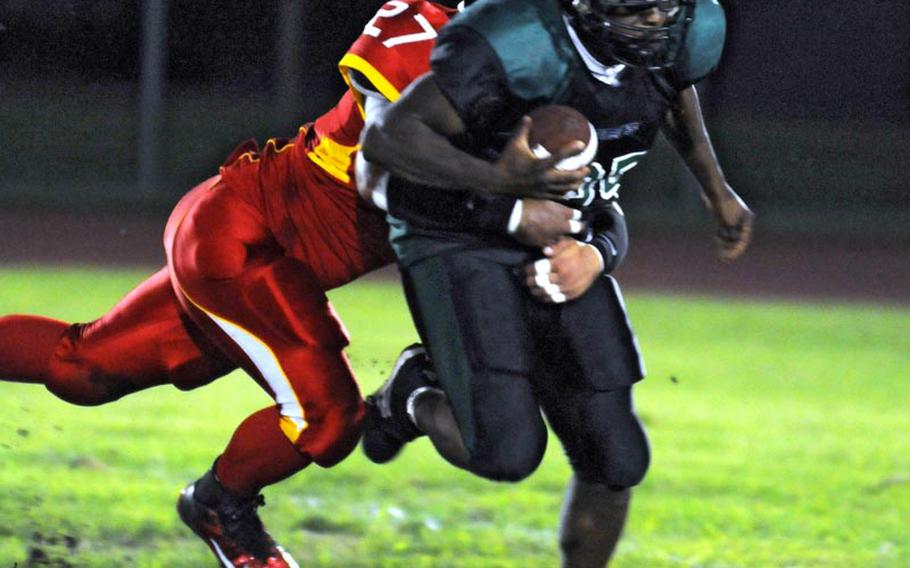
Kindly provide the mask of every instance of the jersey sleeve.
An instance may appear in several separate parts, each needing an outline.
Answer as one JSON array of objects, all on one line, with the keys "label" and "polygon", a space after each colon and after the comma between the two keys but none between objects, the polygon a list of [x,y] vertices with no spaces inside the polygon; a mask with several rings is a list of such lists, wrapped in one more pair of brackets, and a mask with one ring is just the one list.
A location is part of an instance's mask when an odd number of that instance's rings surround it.
[{"label": "jersey sleeve", "polygon": [[[417,78],[429,70],[429,56],[439,29],[447,23],[451,14],[447,10],[422,0],[391,0],[380,8],[339,63],[339,68],[346,82],[353,91],[363,111],[363,94],[358,85],[379,93],[392,102],[398,99],[402,90]],[[363,85],[363,78],[370,84]]]},{"label": "jersey sleeve", "polygon": [[515,122],[526,110],[521,101],[514,100],[510,93],[505,72],[499,58],[484,36],[468,26],[453,25],[444,29],[437,40],[430,62],[437,85],[461,118],[467,129],[477,141],[494,133],[511,130]]}]

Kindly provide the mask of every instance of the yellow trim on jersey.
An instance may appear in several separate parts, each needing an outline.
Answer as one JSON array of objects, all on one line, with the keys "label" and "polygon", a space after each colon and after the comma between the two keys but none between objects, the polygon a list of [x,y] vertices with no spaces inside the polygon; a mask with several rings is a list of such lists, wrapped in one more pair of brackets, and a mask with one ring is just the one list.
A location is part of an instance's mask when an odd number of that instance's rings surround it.
[{"label": "yellow trim on jersey", "polygon": [[[205,314],[215,322],[225,335],[240,348],[257,368],[265,381],[274,391],[275,387],[269,383],[269,375],[257,365],[253,356],[225,329],[223,323],[239,329],[259,344],[271,358],[281,378],[286,384],[299,410],[302,424],[295,422],[293,417],[281,414],[279,427],[292,443],[296,443],[302,433],[309,425],[305,417],[304,407],[281,365],[280,361],[268,345],[248,330],[238,324],[217,315],[207,310],[194,300],[178,282],[178,287],[185,298],[194,306]],[[276,397],[281,393],[275,392]],[[276,399],[280,407],[281,403]]]},{"label": "yellow trim on jersey", "polygon": [[255,156],[256,152],[252,151],[248,151],[241,155],[227,166],[232,165],[237,163],[244,158],[248,159],[252,163],[260,161],[260,157]]},{"label": "yellow trim on jersey", "polygon": [[[289,141],[279,148],[276,138],[272,138],[267,140],[265,147],[260,151],[247,151],[228,164],[221,166],[220,171],[227,167],[234,165],[245,159],[249,160],[250,163],[255,163],[261,161],[261,155],[271,146],[276,154],[281,153],[294,147],[296,145]],[[305,127],[300,127],[299,131],[304,131]]]},{"label": "yellow trim on jersey", "polygon": [[[266,149],[270,146],[273,148],[276,154],[283,152],[294,147],[296,145],[288,140],[285,144],[279,149],[278,146],[277,139],[273,138],[269,138],[266,143]],[[303,130],[303,127],[300,128]]]},{"label": "yellow trim on jersey", "polygon": [[362,114],[364,113],[363,102],[363,95],[353,87],[349,74],[350,69],[357,70],[368,78],[374,87],[378,89],[380,93],[391,102],[395,102],[400,97],[400,93],[394,85],[389,81],[370,63],[358,55],[351,53],[346,53],[338,64],[341,73],[345,81],[353,92],[359,108]]},{"label": "yellow trim on jersey", "polygon": [[[222,179],[222,177],[219,173],[218,175],[214,176],[207,181],[212,182],[204,189],[207,191],[212,191],[219,183]],[[181,219],[178,223],[178,227],[189,212],[193,208],[189,206],[181,218]]]},{"label": "yellow trim on jersey", "polygon": [[351,165],[353,159],[353,155],[360,149],[360,145],[348,146],[339,143],[327,137],[322,137],[318,145],[306,155],[315,163],[329,174],[345,183],[350,183],[351,180],[348,171]]}]

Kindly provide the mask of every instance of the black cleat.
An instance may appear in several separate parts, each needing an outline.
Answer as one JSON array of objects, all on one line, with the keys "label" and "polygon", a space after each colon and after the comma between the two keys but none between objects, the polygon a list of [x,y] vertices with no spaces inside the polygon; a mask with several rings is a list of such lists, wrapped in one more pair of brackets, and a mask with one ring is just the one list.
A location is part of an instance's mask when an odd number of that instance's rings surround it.
[{"label": "black cleat", "polygon": [[362,445],[363,452],[371,462],[381,464],[390,461],[400,452],[404,445],[424,434],[415,425],[409,416],[407,407],[411,398],[421,389],[438,389],[426,351],[421,344],[413,344],[401,352],[388,379],[376,392],[366,398],[367,413],[365,418]]},{"label": "black cleat", "polygon": [[224,568],[300,568],[296,562],[266,531],[256,511],[265,502],[261,494],[246,499],[235,496],[222,486],[211,469],[200,479],[184,488],[181,492],[177,503],[177,509],[181,520],[206,543]]}]

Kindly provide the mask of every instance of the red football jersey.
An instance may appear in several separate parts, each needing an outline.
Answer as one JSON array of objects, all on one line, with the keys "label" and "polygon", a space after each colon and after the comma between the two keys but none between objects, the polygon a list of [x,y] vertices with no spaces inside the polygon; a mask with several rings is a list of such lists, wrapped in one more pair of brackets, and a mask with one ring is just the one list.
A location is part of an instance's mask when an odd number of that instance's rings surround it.
[{"label": "red football jersey", "polygon": [[[338,64],[346,82],[351,88],[336,107],[315,121],[314,128],[320,141],[309,154],[310,158],[335,177],[346,183],[353,183],[353,155],[359,147],[358,143],[363,124],[363,95],[353,87],[350,75],[351,69],[361,73],[384,97],[393,102],[398,99],[402,90],[418,77],[429,70],[429,57],[438,31],[458,10],[421,0],[389,0],[366,25],[362,33]],[[352,108],[351,102],[355,102],[358,108]]]},{"label": "red football jersey", "polygon": [[394,258],[388,245],[384,214],[367,206],[356,192],[353,164],[364,122],[363,95],[357,92],[350,79],[350,70],[356,70],[368,79],[374,88],[391,101],[395,101],[406,86],[429,69],[429,57],[438,31],[458,11],[424,0],[390,0],[378,10],[338,65],[349,87],[336,106],[310,124],[302,126],[294,140],[270,139],[261,153],[253,141],[242,145],[230,156],[220,172],[228,187],[260,212],[286,253],[307,262],[325,289],[339,286],[368,271],[391,262]]}]

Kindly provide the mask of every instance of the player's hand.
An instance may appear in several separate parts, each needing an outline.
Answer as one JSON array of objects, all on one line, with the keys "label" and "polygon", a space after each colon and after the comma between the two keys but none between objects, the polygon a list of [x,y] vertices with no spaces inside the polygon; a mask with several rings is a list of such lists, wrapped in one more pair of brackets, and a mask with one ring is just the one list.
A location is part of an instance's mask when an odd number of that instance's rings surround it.
[{"label": "player's hand", "polygon": [[754,219],[754,214],[745,203],[729,186],[728,190],[717,202],[712,205],[718,225],[716,237],[717,253],[719,259],[726,262],[731,262],[743,254],[750,244]]},{"label": "player's hand", "polygon": [[599,252],[592,246],[564,236],[555,245],[543,248],[546,257],[526,266],[526,283],[531,293],[537,300],[547,303],[561,303],[575,299],[581,296],[601,273],[602,269]]},{"label": "player's hand", "polygon": [[588,172],[587,166],[572,170],[558,170],[554,166],[564,159],[580,153],[585,147],[584,143],[579,141],[573,142],[547,158],[539,158],[534,155],[528,143],[528,135],[532,119],[525,116],[520,122],[514,134],[505,147],[501,155],[494,165],[499,174],[495,184],[490,190],[497,193],[543,198],[559,198],[569,192],[577,190],[584,180]]},{"label": "player's hand", "polygon": [[522,200],[522,212],[521,219],[513,237],[521,243],[534,248],[542,248],[555,244],[562,236],[581,233],[585,230],[585,224],[581,220],[582,212],[552,201],[526,198]]}]

